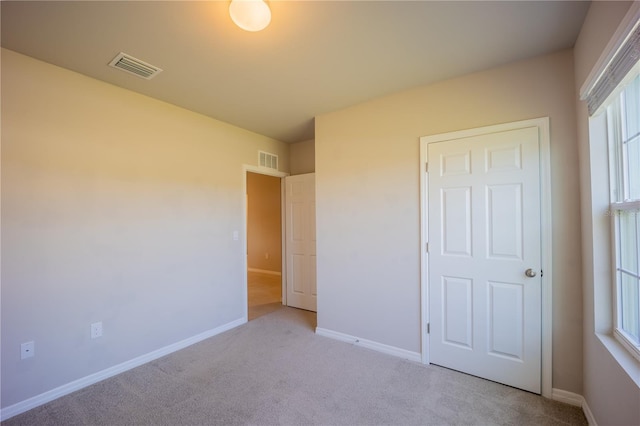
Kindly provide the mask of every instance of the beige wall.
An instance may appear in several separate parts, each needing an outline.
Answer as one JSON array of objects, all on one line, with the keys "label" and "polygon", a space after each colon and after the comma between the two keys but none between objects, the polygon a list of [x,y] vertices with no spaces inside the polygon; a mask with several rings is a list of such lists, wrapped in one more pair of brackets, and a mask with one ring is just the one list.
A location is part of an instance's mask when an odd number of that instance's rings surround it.
[{"label": "beige wall", "polygon": [[[3,408],[88,375],[243,318],[246,303],[243,278],[244,256],[241,239],[234,241],[232,232],[243,230],[244,178],[242,164],[257,165],[258,149],[275,153],[288,165],[288,147],[282,143],[176,107],[3,49],[1,67],[2,89],[2,194],[1,404]],[[21,343],[34,339],[36,357],[25,361],[19,359]],[[95,340],[89,339],[89,325],[102,320],[105,336]]]},{"label": "beige wall", "polygon": [[290,170],[291,175],[296,175],[300,174],[313,173],[315,170],[315,140],[313,139],[296,143],[289,144]]},{"label": "beige wall", "polygon": [[[577,114],[581,184],[581,211],[582,215],[584,308],[584,397],[597,423],[603,425],[625,425],[640,424],[640,389],[631,376],[640,376],[640,366],[610,336],[612,319],[611,302],[611,279],[609,241],[609,220],[605,213],[608,208],[608,190],[607,149],[606,142],[589,138],[589,120],[586,104],[577,99]],[[631,2],[593,2],[591,6],[574,49],[575,63],[575,81],[576,93],[581,88],[630,6]],[[626,372],[621,366],[624,362],[628,367]]]},{"label": "beige wall", "polygon": [[316,122],[316,164],[318,280],[318,326],[411,351],[420,352],[420,289],[419,140],[421,136],[546,116],[550,116],[553,232],[553,387],[581,394],[582,387],[582,307],[578,169],[575,127],[575,100],[572,51],[561,52],[418,88],[317,117]]},{"label": "beige wall", "polygon": [[281,178],[248,172],[247,177],[247,196],[248,206],[247,229],[247,258],[248,268],[276,272],[281,272],[282,259],[281,224]]}]

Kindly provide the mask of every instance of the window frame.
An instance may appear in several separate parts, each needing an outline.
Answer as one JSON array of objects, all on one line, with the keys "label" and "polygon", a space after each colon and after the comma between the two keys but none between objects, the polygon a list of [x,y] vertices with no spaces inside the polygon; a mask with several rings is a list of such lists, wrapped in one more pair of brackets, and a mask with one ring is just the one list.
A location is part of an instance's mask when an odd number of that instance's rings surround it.
[{"label": "window frame", "polygon": [[[621,212],[635,211],[640,213],[640,200],[635,201],[619,202],[611,203],[611,213],[612,233],[611,231],[613,264],[612,273],[613,274],[612,281],[614,286],[613,293],[613,336],[640,362],[640,344],[634,342],[633,338],[622,328],[622,317],[621,300],[622,284],[620,279],[622,272],[620,251],[619,247],[620,243],[619,238],[619,219]],[[640,286],[640,273],[633,273],[624,271],[638,280]],[[636,250],[640,250],[640,240],[636,238]]]},{"label": "window frame", "polygon": [[[626,274],[638,280],[639,291],[638,309],[640,312],[640,255],[635,272],[624,270],[622,263],[620,246],[621,242],[620,221],[621,215],[630,212],[640,215],[640,199],[630,199],[629,174],[624,143],[636,139],[639,135],[626,135],[626,113],[622,93],[626,85],[640,76],[640,60],[619,85],[603,105],[606,110],[606,117],[609,175],[609,195],[611,224],[612,284],[613,336],[636,360],[640,361],[640,339],[636,342],[634,338],[623,329],[622,307],[622,274]],[[636,221],[636,253],[640,254],[640,232]]]}]

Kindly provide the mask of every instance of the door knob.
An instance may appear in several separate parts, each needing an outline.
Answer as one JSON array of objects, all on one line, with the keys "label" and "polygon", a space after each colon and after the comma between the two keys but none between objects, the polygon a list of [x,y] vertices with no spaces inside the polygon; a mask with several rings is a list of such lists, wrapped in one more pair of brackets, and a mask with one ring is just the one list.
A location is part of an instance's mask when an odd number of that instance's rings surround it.
[{"label": "door knob", "polygon": [[534,271],[534,270],[530,268],[525,271],[525,275],[530,278],[532,278],[536,276],[536,271]]}]

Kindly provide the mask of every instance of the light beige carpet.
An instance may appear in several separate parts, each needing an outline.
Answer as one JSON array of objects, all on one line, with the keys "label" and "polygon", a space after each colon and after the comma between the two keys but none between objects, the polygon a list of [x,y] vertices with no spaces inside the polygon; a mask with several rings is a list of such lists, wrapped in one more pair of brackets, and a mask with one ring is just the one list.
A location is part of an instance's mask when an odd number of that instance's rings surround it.
[{"label": "light beige carpet", "polygon": [[586,420],[579,408],[548,400],[536,395],[439,367],[422,365],[315,335],[315,314],[290,308],[282,308],[235,329],[37,408],[8,420],[1,425],[264,425],[438,425],[461,424],[490,425],[586,425]]}]

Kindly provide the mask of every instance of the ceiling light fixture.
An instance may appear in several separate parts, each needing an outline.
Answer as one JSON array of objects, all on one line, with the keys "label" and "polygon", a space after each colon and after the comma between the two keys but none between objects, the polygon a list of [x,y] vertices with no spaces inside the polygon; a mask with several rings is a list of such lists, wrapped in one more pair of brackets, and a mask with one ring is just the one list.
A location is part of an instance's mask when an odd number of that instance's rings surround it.
[{"label": "ceiling light fixture", "polygon": [[264,0],[232,0],[229,7],[230,16],[234,23],[244,30],[254,32],[259,31],[267,27],[271,20],[271,12],[269,7]]}]

